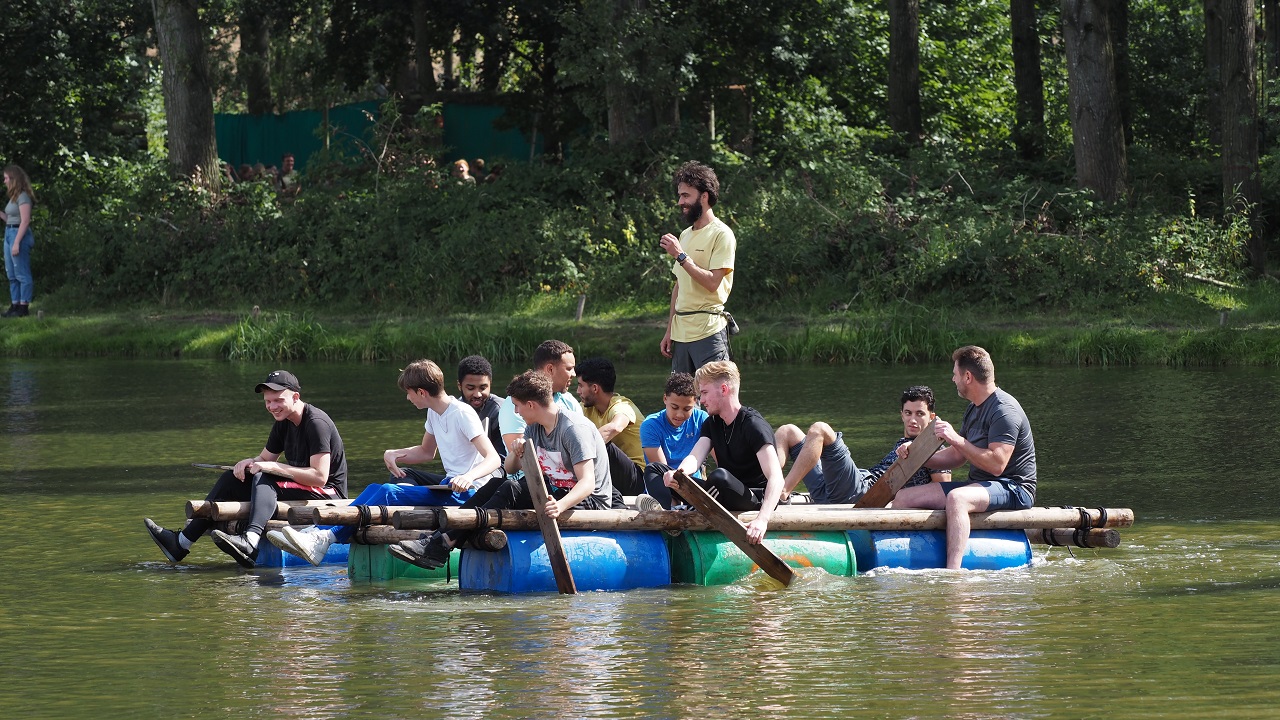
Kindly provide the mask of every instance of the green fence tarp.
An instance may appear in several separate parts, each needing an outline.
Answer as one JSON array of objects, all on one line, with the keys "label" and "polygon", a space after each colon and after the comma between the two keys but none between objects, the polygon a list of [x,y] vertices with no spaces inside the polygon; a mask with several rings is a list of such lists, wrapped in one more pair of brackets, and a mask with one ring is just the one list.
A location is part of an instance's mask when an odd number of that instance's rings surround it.
[{"label": "green fence tarp", "polygon": [[[284,153],[294,154],[297,167],[304,170],[309,157],[324,148],[323,111],[305,110],[276,115],[215,114],[216,139],[220,158],[236,169],[243,164],[279,165]],[[531,137],[516,129],[498,130],[493,126],[506,111],[501,106],[446,103],[443,107],[445,160],[484,158],[490,166],[498,159],[512,161],[529,160]],[[356,153],[359,144],[370,142],[370,130],[377,121],[380,102],[370,101],[332,107],[329,112],[329,122],[333,132],[331,144],[348,153]],[[535,154],[542,151],[541,138],[537,138],[534,146]]]}]

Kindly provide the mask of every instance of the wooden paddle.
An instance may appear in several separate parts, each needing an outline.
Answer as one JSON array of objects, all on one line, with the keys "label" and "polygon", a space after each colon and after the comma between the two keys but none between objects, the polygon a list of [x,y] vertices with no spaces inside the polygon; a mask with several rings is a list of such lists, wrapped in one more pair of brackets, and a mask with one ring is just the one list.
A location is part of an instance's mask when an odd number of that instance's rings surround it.
[{"label": "wooden paddle", "polygon": [[548,560],[555,578],[558,590],[562,594],[576,594],[576,587],[563,545],[557,521],[545,514],[545,506],[548,500],[548,495],[543,474],[537,459],[536,451],[532,441],[525,439],[522,466],[548,556]]},{"label": "wooden paddle", "polygon": [[748,539],[746,527],[732,514],[727,510],[700,485],[685,475],[683,471],[677,470],[674,475],[679,493],[684,498],[706,517],[712,527],[723,534],[770,576],[779,581],[785,586],[789,586],[794,574],[792,568],[762,543],[753,545]]},{"label": "wooden paddle", "polygon": [[885,508],[910,479],[942,445],[943,441],[935,435],[935,421],[931,421],[913,441],[907,458],[899,458],[873,485],[853,507],[858,508]]}]

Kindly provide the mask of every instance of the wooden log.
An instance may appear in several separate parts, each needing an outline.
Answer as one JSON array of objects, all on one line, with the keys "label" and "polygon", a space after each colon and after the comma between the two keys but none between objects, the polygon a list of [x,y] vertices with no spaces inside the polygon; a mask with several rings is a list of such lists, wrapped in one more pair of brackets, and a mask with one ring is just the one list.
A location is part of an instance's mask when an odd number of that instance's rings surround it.
[{"label": "wooden log", "polygon": [[[356,526],[361,524],[361,506],[351,505],[338,506],[326,505],[310,505],[290,508],[287,517],[290,522],[297,525],[333,525]],[[428,506],[388,506],[372,505],[367,507],[368,519],[365,524],[378,525],[391,525],[394,511],[408,509],[431,511]]]},{"label": "wooden log", "polygon": [[854,505],[858,508],[885,508],[911,478],[942,445],[943,441],[935,435],[935,420],[929,423],[912,442],[908,457],[897,459],[890,467]]},{"label": "wooden log", "polygon": [[1045,528],[1043,529],[1026,529],[1026,535],[1030,543],[1053,546],[1072,546],[1086,548],[1115,548],[1119,546],[1121,538],[1119,532],[1112,528],[1096,528],[1085,530],[1070,528]]},{"label": "wooden log", "polygon": [[[359,529],[352,539],[353,543],[372,545],[388,545],[404,540],[417,540],[422,532],[417,530],[398,530],[386,525],[372,525]],[[506,547],[508,542],[506,533],[497,529],[491,529],[476,535],[469,546],[486,551],[497,551]],[[216,521],[214,528],[233,535],[243,533],[247,524],[247,518],[227,521]],[[279,530],[291,524],[278,520],[270,520],[267,525],[267,531]],[[261,542],[270,542],[265,539]]]},{"label": "wooden log", "polygon": [[526,483],[533,502],[538,523],[548,555],[548,560],[560,594],[576,594],[576,585],[563,547],[557,520],[547,515],[545,507],[549,499],[544,478],[533,441],[525,439],[522,462]]},{"label": "wooden log", "polygon": [[[946,529],[945,511],[902,509],[841,509],[831,510],[780,506],[771,517],[770,530],[805,531],[833,531],[857,529],[878,530],[913,530]],[[710,530],[713,526],[699,513],[690,511],[568,510],[558,520],[563,529],[631,531],[660,530]],[[980,513],[971,516],[972,529],[1030,529],[1071,527],[1080,525],[1080,510],[1073,508],[1033,508],[1028,510]],[[429,530],[438,528],[437,517],[443,518],[448,529],[467,530],[479,527],[474,509],[451,508],[399,509],[391,514],[394,527],[405,530]],[[539,529],[532,510],[486,510],[484,526],[512,530]],[[1105,527],[1114,528],[1131,527],[1134,521],[1133,510],[1108,508]],[[1085,510],[1092,524],[1099,524],[1100,512],[1096,509]],[[736,515],[740,522],[749,522],[757,513],[747,512]]]},{"label": "wooden log", "polygon": [[784,586],[789,586],[794,574],[790,566],[762,543],[752,543],[749,539],[745,524],[727,510],[703,488],[691,479],[681,470],[676,470],[674,476],[679,494],[705,516],[710,524],[732,542],[762,570]]},{"label": "wooden log", "polygon": [[[187,518],[204,518],[216,520],[227,520],[247,518],[249,513],[249,502],[223,501],[190,500],[186,502],[185,510]],[[288,509],[292,507],[307,506],[341,506],[351,503],[346,499],[332,499],[330,500],[282,500],[277,502],[277,511],[274,517],[283,520],[287,518]]]}]

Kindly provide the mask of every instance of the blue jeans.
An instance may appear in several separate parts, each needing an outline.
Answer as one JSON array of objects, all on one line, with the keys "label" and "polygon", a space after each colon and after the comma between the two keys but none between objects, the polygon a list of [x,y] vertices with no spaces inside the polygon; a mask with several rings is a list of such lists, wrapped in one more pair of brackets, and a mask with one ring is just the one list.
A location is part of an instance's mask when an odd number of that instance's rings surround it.
[{"label": "blue jeans", "polygon": [[33,296],[33,281],[30,266],[31,251],[34,244],[34,236],[29,226],[19,246],[19,253],[16,257],[12,255],[12,250],[17,234],[17,227],[6,227],[4,251],[5,272],[9,281],[11,302],[17,304],[29,304]]},{"label": "blue jeans", "polygon": [[[458,506],[475,494],[475,488],[462,493],[458,493],[445,490],[434,490],[422,485],[403,485],[392,483],[369,485],[361,494],[351,501],[351,506],[406,505],[439,506]],[[341,544],[348,544],[357,529],[353,526],[327,526],[320,529],[332,531],[335,537],[335,541]],[[425,481],[435,485],[434,476],[406,467],[407,480]],[[446,479],[437,484],[449,484]]]}]

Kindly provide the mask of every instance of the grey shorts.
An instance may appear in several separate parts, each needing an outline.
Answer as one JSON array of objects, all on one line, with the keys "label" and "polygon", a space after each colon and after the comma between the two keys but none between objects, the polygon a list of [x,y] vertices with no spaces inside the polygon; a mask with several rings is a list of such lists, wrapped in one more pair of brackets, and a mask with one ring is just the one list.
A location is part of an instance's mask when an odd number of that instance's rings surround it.
[{"label": "grey shorts", "polygon": [[[819,463],[804,479],[805,486],[814,502],[820,504],[844,504],[857,502],[874,482],[867,471],[857,467],[845,443],[841,432],[836,432],[836,442],[823,448]],[[789,454],[793,463],[805,444],[803,441],[791,448]]]},{"label": "grey shorts", "polygon": [[723,329],[705,338],[690,342],[672,341],[672,372],[683,372],[693,375],[698,368],[711,362],[730,359],[729,352],[727,331]]},{"label": "grey shorts", "polygon": [[994,481],[967,481],[945,482],[940,483],[945,494],[949,493],[954,489],[965,486],[976,485],[984,487],[988,491],[989,499],[987,511],[1008,510],[1024,510],[1032,507],[1034,498],[1024,485],[1003,479],[998,479]]}]

